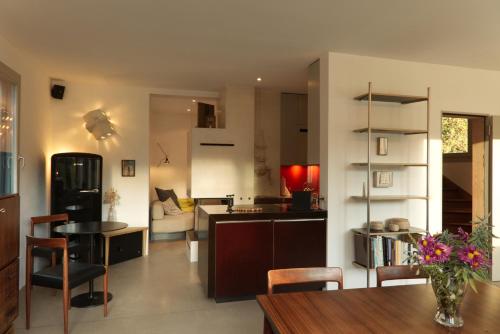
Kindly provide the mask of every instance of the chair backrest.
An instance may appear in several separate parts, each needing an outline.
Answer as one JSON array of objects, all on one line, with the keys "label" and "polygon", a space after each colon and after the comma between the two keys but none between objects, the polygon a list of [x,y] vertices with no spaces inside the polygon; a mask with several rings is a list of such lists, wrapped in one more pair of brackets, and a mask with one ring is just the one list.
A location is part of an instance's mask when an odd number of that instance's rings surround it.
[{"label": "chair backrest", "polygon": [[279,269],[268,271],[268,294],[273,294],[273,286],[304,283],[323,282],[334,282],[338,283],[338,288],[343,290],[343,278],[342,269],[337,267],[313,267],[309,268],[301,268]]},{"label": "chair backrest", "polygon": [[66,238],[38,238],[30,236],[26,236],[26,273],[27,277],[31,277],[33,270],[33,258],[32,253],[33,247],[42,247],[56,249],[63,249],[63,257],[62,261],[65,275],[67,278],[68,263],[69,263],[67,250],[68,242]]},{"label": "chair backrest", "polygon": [[42,216],[31,217],[31,234],[33,237],[34,233],[34,227],[36,224],[40,224],[56,222],[64,222],[66,225],[69,221],[69,217],[67,213],[61,213],[63,214],[59,214]]},{"label": "chair backrest", "polygon": [[377,278],[377,286],[382,288],[382,282],[392,280],[408,279],[412,279],[429,278],[426,274],[420,271],[418,266],[402,265],[396,265],[394,266],[384,266],[376,268]]}]

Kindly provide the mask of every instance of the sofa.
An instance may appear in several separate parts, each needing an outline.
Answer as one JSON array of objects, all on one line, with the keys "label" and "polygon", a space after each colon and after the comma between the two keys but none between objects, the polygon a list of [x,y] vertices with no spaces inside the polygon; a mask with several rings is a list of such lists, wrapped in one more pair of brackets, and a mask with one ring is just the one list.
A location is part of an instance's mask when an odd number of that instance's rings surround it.
[{"label": "sofa", "polygon": [[185,232],[193,229],[194,225],[195,217],[193,212],[184,212],[179,215],[166,215],[161,201],[156,200],[151,203],[151,223],[150,230],[151,234],[150,236],[151,240],[162,240],[185,239]]}]

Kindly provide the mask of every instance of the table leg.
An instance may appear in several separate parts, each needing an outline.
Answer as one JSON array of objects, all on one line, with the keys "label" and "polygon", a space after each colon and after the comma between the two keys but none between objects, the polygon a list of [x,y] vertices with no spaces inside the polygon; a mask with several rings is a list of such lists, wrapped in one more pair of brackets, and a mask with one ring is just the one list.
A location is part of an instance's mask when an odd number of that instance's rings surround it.
[{"label": "table leg", "polygon": [[[89,284],[89,292],[76,296],[71,299],[71,306],[82,308],[96,306],[104,304],[104,293],[100,291],[94,291],[94,281],[90,279]],[[95,247],[94,245],[95,241],[94,239],[95,235],[90,235],[90,239],[89,244],[90,252],[89,263],[94,264],[94,257]],[[108,303],[112,298],[112,294],[108,292],[107,296]]]}]

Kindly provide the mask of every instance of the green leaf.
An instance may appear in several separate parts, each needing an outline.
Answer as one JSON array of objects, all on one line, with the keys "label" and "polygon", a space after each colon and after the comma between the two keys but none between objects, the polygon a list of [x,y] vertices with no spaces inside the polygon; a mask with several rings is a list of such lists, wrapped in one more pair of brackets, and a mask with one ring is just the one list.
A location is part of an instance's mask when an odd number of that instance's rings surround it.
[{"label": "green leaf", "polygon": [[474,292],[476,293],[478,292],[477,289],[476,285],[474,280],[469,280],[470,285]]}]

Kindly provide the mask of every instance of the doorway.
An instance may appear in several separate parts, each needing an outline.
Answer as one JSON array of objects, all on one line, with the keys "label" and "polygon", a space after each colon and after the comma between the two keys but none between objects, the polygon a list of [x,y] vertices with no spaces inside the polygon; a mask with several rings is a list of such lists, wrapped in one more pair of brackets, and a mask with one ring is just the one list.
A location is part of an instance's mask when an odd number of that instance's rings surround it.
[{"label": "doorway", "polygon": [[488,211],[489,183],[488,143],[489,137],[489,122],[488,117],[474,115],[442,113],[442,141],[443,145],[442,156],[443,160],[442,229],[455,233],[461,228],[468,233],[472,231],[472,221],[477,221],[485,217]]}]

